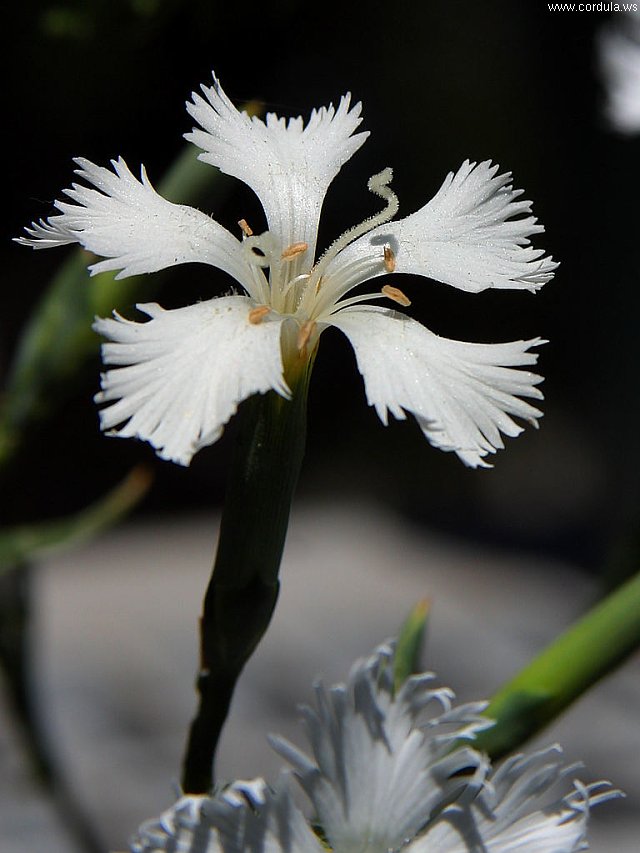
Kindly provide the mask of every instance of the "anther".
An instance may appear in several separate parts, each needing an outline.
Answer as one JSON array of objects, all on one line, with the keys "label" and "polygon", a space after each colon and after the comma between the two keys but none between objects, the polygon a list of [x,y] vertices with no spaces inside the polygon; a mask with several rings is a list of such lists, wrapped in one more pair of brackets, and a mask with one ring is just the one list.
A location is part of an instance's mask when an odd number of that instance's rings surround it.
[{"label": "anther", "polygon": [[411,306],[411,300],[399,289],[390,285],[386,285],[381,288],[381,293],[385,296],[405,307]]},{"label": "anther", "polygon": [[248,317],[250,323],[256,325],[261,323],[263,319],[271,310],[267,305],[263,305],[255,308],[250,311]]},{"label": "anther", "polygon": [[395,254],[389,245],[384,245],[384,265],[386,272],[391,273],[395,272],[396,265]]},{"label": "anther", "polygon": [[297,347],[299,354],[303,353],[310,338],[316,326],[316,321],[312,320],[307,320],[300,328],[297,339]]},{"label": "anther", "polygon": [[292,244],[283,250],[281,255],[282,259],[287,261],[291,260],[300,254],[304,253],[308,248],[308,243],[304,242],[297,242]]},{"label": "anther", "polygon": [[239,219],[238,224],[246,238],[253,236],[253,231],[244,218],[240,220]]}]

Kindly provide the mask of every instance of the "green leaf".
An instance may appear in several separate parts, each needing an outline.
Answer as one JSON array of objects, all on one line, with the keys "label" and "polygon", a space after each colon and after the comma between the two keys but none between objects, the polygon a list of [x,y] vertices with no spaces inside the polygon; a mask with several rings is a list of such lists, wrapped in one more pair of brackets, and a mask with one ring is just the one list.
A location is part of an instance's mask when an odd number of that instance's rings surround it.
[{"label": "green leaf", "polygon": [[137,467],[114,489],[98,501],[74,515],[46,522],[0,529],[0,572],[57,550],[79,544],[91,538],[114,523],[129,512],[141,499],[146,493],[151,483],[152,477],[148,469]]},{"label": "green leaf", "polygon": [[496,759],[519,747],[557,717],[571,704],[599,680],[611,672],[634,652],[640,645],[640,572],[604,599],[552,643],[518,674],[496,693],[485,712],[485,716],[495,721],[495,725],[478,736],[478,746]]},{"label": "green leaf", "polygon": [[409,677],[420,670],[420,660],[425,632],[427,627],[430,608],[430,602],[426,599],[419,602],[413,609],[401,627],[397,642],[395,659],[394,678],[395,689],[398,690]]}]

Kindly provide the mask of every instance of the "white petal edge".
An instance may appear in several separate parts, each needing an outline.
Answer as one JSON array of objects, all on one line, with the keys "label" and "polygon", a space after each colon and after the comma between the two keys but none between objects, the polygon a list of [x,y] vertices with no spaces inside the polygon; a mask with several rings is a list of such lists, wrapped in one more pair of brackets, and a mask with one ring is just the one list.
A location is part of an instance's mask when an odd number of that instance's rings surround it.
[{"label": "white petal edge", "polygon": [[122,158],[111,161],[112,169],[98,166],[83,158],[76,158],[75,163],[80,167],[74,172],[92,188],[76,183],[63,192],[72,201],[55,201],[55,207],[61,212],[25,229],[28,237],[17,238],[17,242],[38,249],[76,242],[89,251],[107,259],[94,264],[90,268],[92,274],[119,269],[118,278],[152,272],[183,263],[196,262],[209,264],[228,272],[251,293],[253,275],[239,240],[207,215],[189,206],[170,203],[156,192],[142,166],[140,180],[133,175]]},{"label": "white petal edge", "polygon": [[531,214],[531,201],[520,200],[522,190],[513,190],[511,173],[498,174],[499,166],[486,161],[479,164],[466,160],[455,174],[451,171],[432,200],[415,213],[405,218],[382,225],[359,238],[340,252],[329,266],[327,275],[335,278],[335,290],[342,295],[359,283],[387,272],[384,262],[384,247],[389,245],[395,256],[395,272],[425,276],[469,292],[479,292],[488,288],[538,290],[551,279],[558,264],[530,245],[530,237],[545,230]]},{"label": "white petal edge", "polygon": [[343,165],[365,141],[368,132],[354,133],[360,122],[361,103],[350,107],[350,94],[342,96],[337,111],[332,105],[313,110],[305,126],[301,116],[287,120],[272,113],[267,114],[265,122],[238,110],[224,92],[214,73],[212,86],[201,86],[204,97],[192,92],[193,101],[187,103],[187,111],[200,126],[184,137],[203,150],[200,159],[241,180],[253,189],[262,203],[270,230],[283,248],[298,242],[306,242],[309,247],[305,255],[310,265],[314,256],[320,212],[328,187]]},{"label": "white petal edge", "polygon": [[292,767],[301,786],[313,803],[314,809],[334,851],[384,851],[397,849],[453,799],[464,801],[473,797],[482,784],[488,768],[485,758],[465,745],[452,750],[453,743],[474,738],[475,733],[491,724],[479,715],[486,704],[474,703],[451,708],[452,693],[446,688],[435,688],[431,673],[410,678],[396,694],[393,681],[394,647],[385,643],[370,657],[355,663],[346,684],[335,685],[328,691],[319,683],[315,689],[315,707],[302,707],[302,715],[314,757],[309,757],[283,738],[270,737],[271,744]]},{"label": "white petal edge", "polygon": [[323,853],[323,847],[311,830],[291,797],[287,778],[284,773],[276,788],[270,791],[262,779],[235,783],[214,797],[198,796],[184,796],[157,819],[144,822],[130,843],[131,853],[159,853],[163,851],[178,851],[182,853],[245,853],[250,850],[265,853]]},{"label": "white petal edge", "polygon": [[605,781],[586,785],[575,779],[573,783],[573,790],[558,801],[556,788],[576,771],[576,766],[563,766],[561,749],[555,746],[527,755],[520,754],[508,757],[487,780],[486,785],[473,803],[462,806],[455,804],[446,809],[432,827],[406,847],[406,853],[430,853],[434,850],[445,850],[449,853],[466,853],[477,849],[491,853],[515,853],[520,850],[529,853],[575,853],[586,848],[586,834],[589,811],[592,806],[622,795]]},{"label": "white petal edge", "polygon": [[255,393],[264,393],[271,389],[287,398],[290,392],[284,379],[280,342],[282,318],[272,313],[256,325],[249,322],[249,312],[256,305],[246,296],[227,296],[173,310],[166,310],[154,303],[137,305],[138,309],[150,317],[150,321],[139,323],[114,314],[114,319],[97,319],[93,328],[111,342],[102,345],[103,362],[117,367],[102,374],[102,391],[95,397],[98,403],[111,403],[100,412],[101,427],[120,437],[137,437],[150,443],[162,458],[187,466],[196,451],[216,441],[241,402]]},{"label": "white petal edge", "polygon": [[374,408],[386,426],[389,413],[402,421],[407,411],[415,416],[426,438],[439,449],[455,452],[468,467],[490,467],[484,458],[504,446],[500,435],[517,436],[523,429],[512,420],[512,414],[536,426],[540,411],[520,398],[525,397],[543,399],[537,387],[543,377],[522,368],[536,363],[538,356],[528,350],[545,342],[539,339],[496,344],[467,343],[439,337],[416,321],[400,313],[373,306],[345,308],[331,317],[330,322],[347,336],[355,351],[359,371],[363,376],[368,404]]},{"label": "white petal edge", "polygon": [[[149,819],[142,824],[134,836],[130,839],[129,846],[131,853],[157,853],[171,849],[189,852],[192,837],[201,825],[201,810],[208,797],[196,795],[187,795],[180,798],[168,809],[157,818]],[[204,830],[200,830],[201,849],[207,853],[222,853],[222,848],[217,831],[212,828],[207,831],[206,846],[204,842]]]}]

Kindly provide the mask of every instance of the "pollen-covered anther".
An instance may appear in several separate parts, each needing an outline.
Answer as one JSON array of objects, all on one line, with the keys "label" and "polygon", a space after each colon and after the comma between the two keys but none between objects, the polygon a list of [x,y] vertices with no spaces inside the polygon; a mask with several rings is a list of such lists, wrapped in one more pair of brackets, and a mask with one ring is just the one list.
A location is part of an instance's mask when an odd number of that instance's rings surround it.
[{"label": "pollen-covered anther", "polygon": [[254,232],[248,224],[244,218],[238,221],[238,225],[241,229],[245,237],[249,237],[253,236]]},{"label": "pollen-covered anther", "polygon": [[261,323],[263,319],[271,310],[269,306],[263,305],[255,308],[250,311],[248,317],[250,323],[256,325]]},{"label": "pollen-covered anther", "polygon": [[297,242],[292,244],[283,250],[281,256],[283,260],[287,261],[291,260],[301,254],[305,252],[308,248],[308,243],[304,242]]},{"label": "pollen-covered anther", "polygon": [[395,272],[396,265],[395,254],[390,246],[386,245],[384,248],[384,265],[386,272],[391,273]]},{"label": "pollen-covered anther", "polygon": [[298,352],[302,354],[305,350],[308,342],[316,326],[316,321],[312,320],[307,320],[300,328],[297,339],[297,346]]},{"label": "pollen-covered anther", "polygon": [[381,293],[392,300],[405,307],[411,306],[411,300],[399,289],[390,285],[386,285],[381,288]]}]

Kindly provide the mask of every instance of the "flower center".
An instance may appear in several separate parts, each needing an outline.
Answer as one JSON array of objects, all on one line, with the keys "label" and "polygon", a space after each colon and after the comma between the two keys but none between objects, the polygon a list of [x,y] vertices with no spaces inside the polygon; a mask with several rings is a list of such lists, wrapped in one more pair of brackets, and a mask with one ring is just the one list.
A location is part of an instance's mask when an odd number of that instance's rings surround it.
[{"label": "flower center", "polygon": [[[242,231],[243,247],[254,275],[256,298],[261,305],[251,312],[250,322],[258,324],[270,309],[295,318],[300,326],[299,351],[304,350],[311,334],[305,330],[310,324],[323,317],[331,315],[336,309],[365,299],[387,297],[402,305],[409,305],[411,301],[398,289],[387,284],[377,294],[367,294],[338,302],[353,285],[345,287],[343,276],[339,273],[327,275],[329,266],[344,248],[361,236],[393,218],[397,212],[399,205],[397,196],[389,186],[393,174],[390,167],[368,179],[368,189],[387,203],[381,211],[349,229],[337,238],[307,272],[300,272],[300,260],[309,247],[303,240],[282,248],[276,235],[268,231],[256,236],[244,218],[238,223]],[[393,273],[396,265],[395,255],[390,245],[384,245],[379,261],[387,273]],[[268,281],[264,271],[269,268]]]},{"label": "flower center", "polygon": [[[256,236],[243,219],[241,226],[243,233],[243,248],[253,272],[256,292],[259,296],[259,300],[281,314],[296,315],[304,285],[310,273],[294,274],[299,267],[297,262],[308,249],[308,244],[302,241],[296,242],[281,249],[278,241],[272,232],[267,231]],[[264,271],[269,268],[268,281]]]}]

